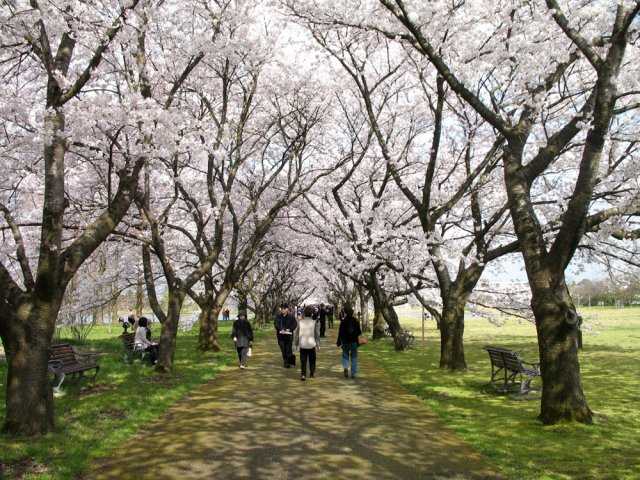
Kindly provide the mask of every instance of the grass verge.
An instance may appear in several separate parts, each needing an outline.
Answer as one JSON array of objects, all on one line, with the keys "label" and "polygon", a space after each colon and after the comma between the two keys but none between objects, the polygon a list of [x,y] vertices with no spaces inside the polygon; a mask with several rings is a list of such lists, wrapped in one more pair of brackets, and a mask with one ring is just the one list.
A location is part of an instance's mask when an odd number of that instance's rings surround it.
[{"label": "grass verge", "polygon": [[[581,363],[583,385],[588,402],[595,414],[595,425],[563,424],[546,427],[536,420],[539,409],[539,395],[525,401],[496,394],[487,386],[490,375],[490,365],[487,353],[481,348],[488,344],[502,346],[521,352],[526,360],[536,361],[538,355],[534,325],[509,321],[501,328],[479,318],[468,318],[465,329],[465,351],[468,368],[467,372],[454,374],[439,370],[439,343],[437,331],[429,324],[426,344],[402,353],[395,352],[389,340],[370,344],[363,353],[374,358],[407,389],[424,400],[448,425],[512,479],[640,479],[640,353],[640,309],[594,309],[582,312],[591,324],[585,335]],[[407,318],[403,324],[411,326],[419,339],[419,322]]]},{"label": "grass verge", "polygon": [[[105,353],[99,360],[100,371],[94,384],[87,380],[78,382],[68,378],[63,386],[64,395],[55,399],[56,427],[54,432],[37,439],[0,436],[0,465],[4,464],[4,478],[37,479],[70,479],[78,477],[95,458],[108,455],[113,448],[128,441],[139,428],[158,417],[171,405],[195,387],[211,379],[227,364],[234,359],[232,343],[229,338],[230,326],[226,324],[220,327],[222,351],[217,353],[202,353],[197,351],[197,332],[179,333],[177,341],[174,374],[160,377],[148,364],[137,361],[130,365],[123,363],[119,328],[113,328],[110,334],[105,326],[96,328],[81,349]],[[6,362],[0,364],[0,418],[4,418],[5,402]],[[158,335],[157,324],[154,331]]]}]

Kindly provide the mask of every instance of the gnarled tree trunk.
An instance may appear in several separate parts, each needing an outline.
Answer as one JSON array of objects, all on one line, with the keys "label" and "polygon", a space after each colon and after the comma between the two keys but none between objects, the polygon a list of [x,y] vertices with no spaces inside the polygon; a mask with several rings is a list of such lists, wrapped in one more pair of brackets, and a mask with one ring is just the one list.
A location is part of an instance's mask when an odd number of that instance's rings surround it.
[{"label": "gnarled tree trunk", "polygon": [[463,341],[464,327],[464,310],[466,302],[466,298],[461,298],[455,295],[451,295],[445,300],[440,323],[441,349],[440,360],[440,368],[452,370],[463,370],[467,368],[464,353]]},{"label": "gnarled tree trunk", "polygon": [[221,305],[216,308],[215,302],[211,302],[206,308],[201,309],[199,320],[200,325],[199,336],[199,348],[203,351],[209,351],[218,352],[220,349],[218,334],[218,317],[222,309]]},{"label": "gnarled tree trunk", "polygon": [[6,414],[3,432],[30,436],[48,433],[54,426],[54,411],[52,387],[49,380],[48,367],[49,349],[61,300],[56,294],[56,298],[45,300],[26,299],[19,303],[18,311],[12,314],[2,335],[8,366],[6,396]]},{"label": "gnarled tree trunk", "polygon": [[374,312],[373,327],[372,338],[375,340],[385,337],[385,320],[381,310],[379,306],[377,306],[374,299]]},{"label": "gnarled tree trunk", "polygon": [[163,373],[167,373],[171,372],[173,368],[177,334],[180,314],[186,293],[176,288],[170,288],[168,294],[168,304],[166,317],[162,324],[159,345],[158,361],[156,365],[156,370]]},{"label": "gnarled tree trunk", "polygon": [[540,419],[545,424],[554,424],[562,420],[573,420],[584,423],[592,423],[592,413],[588,406],[582,389],[578,351],[579,325],[574,306],[562,281],[562,286],[555,292],[550,289],[535,289],[533,293],[532,306],[536,319],[542,379],[543,386]]},{"label": "gnarled tree trunk", "polygon": [[200,328],[199,333],[198,346],[201,351],[220,351],[220,347],[218,337],[218,317],[232,289],[224,285],[214,297],[207,312],[202,313],[200,319]]}]

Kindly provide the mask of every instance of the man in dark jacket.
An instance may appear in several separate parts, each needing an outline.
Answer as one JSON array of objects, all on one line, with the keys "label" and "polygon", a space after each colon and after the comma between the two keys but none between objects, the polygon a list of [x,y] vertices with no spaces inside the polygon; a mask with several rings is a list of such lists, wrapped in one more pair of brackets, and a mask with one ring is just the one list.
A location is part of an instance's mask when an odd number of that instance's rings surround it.
[{"label": "man in dark jacket", "polygon": [[295,360],[293,357],[292,345],[293,339],[293,334],[297,327],[297,322],[294,316],[289,311],[288,305],[282,304],[276,317],[274,324],[275,329],[279,346],[282,354],[284,367],[288,368],[295,365]]}]

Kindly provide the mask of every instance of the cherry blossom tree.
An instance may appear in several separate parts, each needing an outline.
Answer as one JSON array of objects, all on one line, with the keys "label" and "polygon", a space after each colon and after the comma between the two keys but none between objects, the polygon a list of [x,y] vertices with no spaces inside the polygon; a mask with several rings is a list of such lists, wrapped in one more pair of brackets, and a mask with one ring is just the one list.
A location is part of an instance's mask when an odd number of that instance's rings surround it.
[{"label": "cherry blossom tree", "polygon": [[[126,213],[132,200],[143,159],[140,155],[118,151],[112,132],[105,131],[101,123],[109,114],[93,116],[93,105],[101,103],[109,109],[110,95],[99,78],[107,71],[104,59],[117,41],[125,41],[132,30],[129,21],[139,2],[135,0],[129,2],[103,1],[93,9],[77,3],[5,2],[1,8],[0,67],[6,83],[0,98],[3,131],[2,152],[3,171],[0,210],[12,234],[12,242],[3,243],[0,267],[0,286],[3,315],[0,321],[0,335],[7,354],[8,367],[5,431],[30,435],[46,433],[53,427],[54,418],[52,393],[47,376],[48,350],[66,287],[85,260],[100,246]],[[98,191],[93,190],[96,168],[100,171]],[[107,76],[118,76],[111,71]]]},{"label": "cherry blossom tree", "polygon": [[[511,217],[527,271],[538,333],[543,385],[540,419],[545,423],[555,423],[563,419],[591,422],[592,415],[582,389],[577,352],[577,315],[566,286],[564,272],[588,230],[611,216],[633,213],[635,194],[623,195],[619,206],[610,204],[612,197],[599,203],[597,190],[605,169],[601,161],[605,150],[611,143],[611,126],[634,107],[637,78],[632,73],[638,51],[631,39],[635,36],[635,22],[640,6],[639,2],[561,2],[550,0],[510,5],[497,5],[491,10],[478,3],[449,4],[380,0],[360,7],[357,13],[332,12],[332,21],[359,27],[402,43],[427,59],[455,94],[476,111],[504,140],[502,164]],[[545,209],[531,199],[553,169],[566,194],[559,206],[561,213],[554,228],[546,229],[541,226]],[[633,156],[627,154],[610,163],[614,170],[623,171],[622,165]],[[472,87],[484,80],[484,88],[477,92]],[[561,178],[557,176],[558,169],[566,169]]]}]

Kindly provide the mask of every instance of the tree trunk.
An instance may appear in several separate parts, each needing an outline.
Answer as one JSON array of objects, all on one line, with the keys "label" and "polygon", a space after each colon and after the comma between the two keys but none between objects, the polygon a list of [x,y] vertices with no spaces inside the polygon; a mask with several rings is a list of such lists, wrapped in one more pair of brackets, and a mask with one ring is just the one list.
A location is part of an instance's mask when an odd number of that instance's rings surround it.
[{"label": "tree trunk", "polygon": [[465,370],[467,367],[464,354],[463,340],[464,326],[464,309],[466,301],[456,296],[451,295],[445,302],[440,323],[441,348],[440,361],[440,368],[452,370]]},{"label": "tree trunk", "polygon": [[201,309],[199,320],[200,324],[199,339],[199,346],[200,350],[217,352],[221,349],[219,344],[218,333],[218,317],[222,309],[222,307],[215,308],[215,303],[209,303],[206,308]]},{"label": "tree trunk", "polygon": [[358,288],[358,291],[360,303],[360,309],[362,317],[362,330],[365,332],[369,331],[368,307],[368,299],[366,294],[363,288]]},{"label": "tree trunk", "polygon": [[238,290],[238,315],[243,314],[244,314],[247,319],[248,317],[248,299],[246,294],[244,291],[240,290],[239,292]]},{"label": "tree trunk", "polygon": [[60,304],[60,299],[47,302],[27,301],[20,304],[15,317],[8,319],[7,334],[3,334],[3,341],[8,365],[6,395],[6,416],[2,431],[14,435],[25,435],[29,436],[44,434],[52,430],[54,426],[54,409],[52,388],[48,372],[48,359],[51,340]]},{"label": "tree trunk", "polygon": [[217,294],[208,308],[208,313],[201,314],[201,320],[200,325],[198,346],[201,351],[220,351],[220,347],[218,339],[218,317],[232,289],[223,287]]},{"label": "tree trunk", "polygon": [[394,308],[389,301],[384,291],[380,288],[376,278],[372,276],[370,281],[371,289],[370,289],[374,304],[375,313],[373,339],[384,338],[384,324],[385,322],[388,326],[394,341],[394,348],[399,351],[404,350],[407,346],[404,340],[404,335]]},{"label": "tree trunk", "polygon": [[181,309],[185,298],[185,294],[174,287],[169,289],[168,296],[167,316],[162,325],[159,343],[159,348],[158,361],[156,365],[156,370],[163,373],[170,373],[173,368],[178,327]]},{"label": "tree trunk", "polygon": [[584,423],[592,423],[592,413],[588,406],[582,388],[578,352],[578,322],[573,305],[567,293],[561,292],[560,296],[549,290],[538,291],[533,289],[532,306],[536,320],[543,390],[541,405],[540,420],[545,424],[554,424],[562,420],[573,420]]},{"label": "tree trunk", "polygon": [[140,274],[136,286],[136,293],[135,314],[138,319],[143,314],[144,300],[144,278]]},{"label": "tree trunk", "polygon": [[408,347],[403,337],[403,331],[400,325],[398,317],[393,306],[385,302],[383,305],[382,311],[384,319],[389,327],[392,337],[393,337],[395,350],[400,351],[404,350]]},{"label": "tree trunk", "polygon": [[385,336],[385,322],[384,317],[379,307],[376,307],[374,301],[374,313],[373,328],[372,337],[374,340],[386,337]]}]

